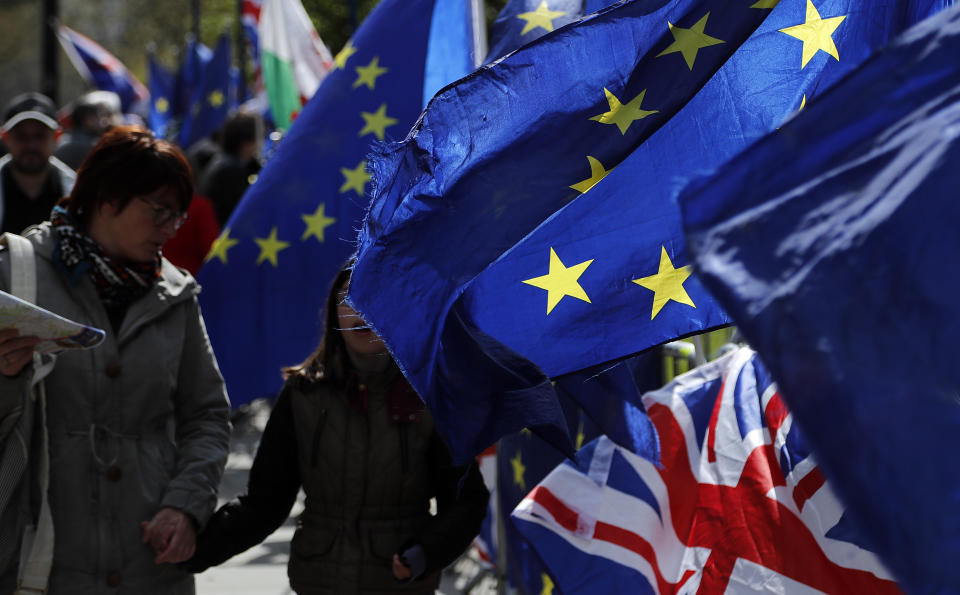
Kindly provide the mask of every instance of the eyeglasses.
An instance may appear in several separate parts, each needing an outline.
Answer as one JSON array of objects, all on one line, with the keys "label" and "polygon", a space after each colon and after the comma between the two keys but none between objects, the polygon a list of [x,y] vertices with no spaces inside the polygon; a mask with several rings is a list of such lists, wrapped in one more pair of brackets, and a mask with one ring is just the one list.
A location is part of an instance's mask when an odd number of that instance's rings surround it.
[{"label": "eyeglasses", "polygon": [[188,214],[184,212],[176,211],[166,206],[159,205],[143,197],[137,197],[149,206],[153,211],[154,226],[161,228],[172,222],[175,232],[184,224],[188,218]]}]

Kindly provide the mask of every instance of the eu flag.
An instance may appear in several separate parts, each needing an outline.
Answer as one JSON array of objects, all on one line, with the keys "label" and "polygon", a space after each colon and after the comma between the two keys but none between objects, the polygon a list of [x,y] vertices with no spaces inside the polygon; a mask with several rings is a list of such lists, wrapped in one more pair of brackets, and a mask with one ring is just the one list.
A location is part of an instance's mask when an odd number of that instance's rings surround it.
[{"label": "eu flag", "polygon": [[960,209],[957,205],[960,168],[960,6],[915,26],[779,130],[681,194],[685,225],[701,278],[734,317],[740,329],[768,365],[826,474],[853,520],[908,593],[954,593],[960,584],[960,474],[953,458],[960,449],[960,368],[956,363],[956,340],[960,333],[960,281],[954,264],[960,253]]},{"label": "eu flag", "polygon": [[385,0],[379,3],[335,59],[336,66],[306,105],[226,225],[198,275],[204,289],[201,299],[210,336],[234,406],[276,394],[281,386],[280,368],[303,360],[319,344],[322,320],[320,312],[333,277],[355,247],[353,241],[366,206],[370,177],[365,167],[371,141],[401,138],[423,108],[426,81],[437,68],[460,77],[472,68],[470,14],[462,0]]},{"label": "eu flag", "polygon": [[491,30],[490,45],[486,61],[489,62],[502,57],[508,53],[588,14],[595,12],[612,4],[616,0],[509,0],[494,22]]},{"label": "eu flag", "polygon": [[[350,297],[381,334],[414,385],[448,430],[452,449],[463,460],[503,434],[541,424],[560,426],[545,394],[526,404],[522,382],[535,387],[543,375],[556,376],[633,354],[670,339],[727,324],[731,321],[692,274],[674,194],[692,172],[715,166],[776,127],[912,21],[941,5],[935,1],[862,3],[832,0],[815,5],[808,0],[732,4],[701,1],[650,2],[638,0],[619,4],[546,35],[438,94],[404,143],[384,149],[373,162],[377,191],[360,238],[360,252]],[[493,368],[516,371],[507,391],[476,372],[481,352],[495,354]],[[477,338],[471,349],[451,336]],[[471,415],[441,415],[466,409]]]},{"label": "eu flag", "polygon": [[231,74],[230,38],[224,33],[220,38],[211,58],[202,68],[202,74],[196,81],[191,92],[189,107],[183,117],[183,123],[179,137],[179,144],[186,148],[218,129],[226,118],[230,108],[236,106],[236,86]]},{"label": "eu flag", "polygon": [[174,117],[181,120],[189,111],[197,89],[202,83],[206,66],[211,60],[214,54],[208,47],[192,37],[188,39],[174,83],[174,94],[173,109]]},{"label": "eu flag", "polygon": [[158,138],[166,138],[167,128],[174,116],[173,112],[174,86],[175,80],[173,74],[157,61],[155,56],[152,52],[148,55],[149,77],[148,81],[151,100],[148,115],[148,126]]}]

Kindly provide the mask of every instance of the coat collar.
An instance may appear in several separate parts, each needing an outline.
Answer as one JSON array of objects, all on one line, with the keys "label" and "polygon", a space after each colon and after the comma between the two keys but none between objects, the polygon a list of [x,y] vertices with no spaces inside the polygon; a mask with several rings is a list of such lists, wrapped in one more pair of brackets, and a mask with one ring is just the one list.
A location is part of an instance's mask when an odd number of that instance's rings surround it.
[{"label": "coat collar", "polygon": [[[146,294],[131,304],[118,333],[118,341],[122,343],[140,328],[163,315],[170,308],[184,301],[192,299],[200,293],[200,286],[190,274],[176,267],[164,258],[161,264],[161,277]],[[100,325],[108,324],[106,312],[97,295],[91,280],[84,275],[77,287],[77,297],[93,320]],[[37,256],[51,263],[56,240],[48,221],[27,229],[24,235],[34,243]]]}]

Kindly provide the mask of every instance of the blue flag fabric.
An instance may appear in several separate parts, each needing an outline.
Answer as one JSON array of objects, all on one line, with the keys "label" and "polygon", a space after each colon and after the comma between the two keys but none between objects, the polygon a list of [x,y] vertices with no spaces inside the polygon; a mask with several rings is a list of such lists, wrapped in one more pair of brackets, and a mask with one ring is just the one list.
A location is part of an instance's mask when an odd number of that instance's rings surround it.
[{"label": "blue flag fabric", "polygon": [[173,111],[174,117],[182,120],[190,110],[192,99],[196,94],[196,90],[202,83],[206,66],[212,59],[214,53],[209,47],[191,37],[187,42],[174,82],[174,94]]},{"label": "blue flag fabric", "polygon": [[956,205],[960,168],[960,6],[916,26],[790,122],[707,179],[696,182],[681,195],[685,225],[701,278],[735,318],[740,330],[770,366],[798,422],[802,424],[826,474],[854,520],[909,593],[954,592],[960,584],[960,472],[950,460],[960,449],[960,369],[956,364],[956,339],[960,334],[959,281],[950,264],[960,253],[960,210]]},{"label": "blue flag fabric", "polygon": [[167,129],[173,117],[175,76],[157,61],[154,54],[150,53],[148,57],[149,77],[148,81],[151,99],[147,122],[149,127],[158,138],[166,138]]},{"label": "blue flag fabric", "polygon": [[[498,468],[497,487],[498,508],[507,516],[540,481],[566,458],[563,453],[528,430],[504,437],[498,442],[497,463]],[[548,587],[553,584],[547,569],[536,552],[507,519],[505,523],[506,551],[506,567],[504,571],[511,586],[526,595],[538,595],[544,592],[551,592]],[[577,448],[591,441],[599,435],[599,428],[578,408],[576,403],[561,393],[560,399],[569,429]]]},{"label": "blue flag fabric", "polygon": [[[559,426],[558,409],[541,389],[543,379],[621,358],[668,340],[727,324],[731,321],[691,273],[675,194],[692,172],[718,165],[775,127],[914,20],[940,7],[939,1],[883,2],[866,7],[849,0],[831,0],[817,7],[803,0],[786,0],[711,11],[713,4],[701,2],[624,2],[547,35],[439,93],[404,143],[387,149],[372,162],[378,187],[362,235],[350,298],[385,339],[402,368],[441,422],[456,456],[462,461],[500,436],[523,427]],[[494,346],[490,367],[515,371],[507,391],[484,378],[475,362]],[[535,395],[528,402],[524,382]],[[471,416],[455,414],[464,406]]]},{"label": "blue flag fabric", "polygon": [[87,83],[101,90],[112,91],[119,96],[123,113],[130,113],[143,101],[149,99],[149,91],[119,60],[95,41],[64,25],[59,25],[57,29],[57,36],[71,62]]},{"label": "blue flag fabric", "polygon": [[655,460],[659,457],[659,446],[641,398],[645,392],[659,388],[663,383],[661,355],[657,349],[613,364],[601,366],[557,378],[554,383],[558,394],[572,400],[601,432],[630,451]]},{"label": "blue flag fabric", "polygon": [[602,9],[612,4],[617,0],[509,0],[494,22],[491,30],[489,51],[485,63],[502,57],[518,48],[584,16]]},{"label": "blue flag fabric", "polygon": [[663,450],[660,457],[639,456],[617,446],[604,435],[578,452],[576,460],[563,463],[527,494],[510,519],[547,567],[557,590],[566,593],[900,593],[887,570],[865,546],[864,536],[851,528],[849,520],[810,452],[802,428],[787,409],[766,368],[749,348],[742,348],[676,379],[665,387],[642,396]]},{"label": "blue flag fabric", "polygon": [[235,81],[231,74],[231,43],[228,35],[222,34],[210,60],[199,67],[200,75],[195,78],[191,92],[189,105],[183,117],[183,122],[179,135],[179,145],[185,148],[202,139],[219,128],[226,118],[231,107],[236,108],[236,88]]},{"label": "blue flag fabric", "polygon": [[[402,138],[422,109],[425,73],[433,11],[439,4],[463,6],[461,0],[384,0],[373,10],[335,60],[337,65],[306,105],[226,225],[198,276],[204,290],[200,298],[212,343],[234,406],[277,394],[282,383],[279,369],[305,359],[316,348],[322,331],[321,309],[335,274],[355,248],[353,241],[366,207],[370,175],[366,172],[366,158],[372,141]],[[448,70],[456,52],[447,44],[448,57],[443,66]],[[471,47],[459,46],[459,56],[471,56]],[[463,40],[462,25],[452,31]],[[468,69],[465,57],[458,62]]]}]

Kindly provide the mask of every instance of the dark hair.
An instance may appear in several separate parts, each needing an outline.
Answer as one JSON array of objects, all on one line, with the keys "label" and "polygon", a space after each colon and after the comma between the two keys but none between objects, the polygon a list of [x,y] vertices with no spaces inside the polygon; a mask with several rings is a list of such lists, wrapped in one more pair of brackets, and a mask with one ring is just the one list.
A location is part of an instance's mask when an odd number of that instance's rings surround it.
[{"label": "dark hair", "polygon": [[189,206],[194,192],[190,165],[179,148],[165,140],[154,138],[151,132],[138,126],[119,126],[105,134],[80,166],[72,192],[66,202],[66,208],[82,228],[86,228],[94,211],[108,201],[121,211],[133,197],[146,195],[167,186],[176,194],[179,207],[185,212]]},{"label": "dark hair", "polygon": [[237,112],[228,118],[222,129],[222,143],[223,151],[229,155],[236,156],[242,144],[246,142],[253,142],[257,141],[258,127],[257,115],[245,112]]},{"label": "dark hair", "polygon": [[340,302],[339,293],[349,288],[350,279],[355,257],[350,257],[340,270],[331,285],[327,298],[324,314],[324,328],[319,345],[313,353],[300,364],[282,369],[284,378],[298,382],[311,383],[321,380],[326,380],[339,387],[346,385],[349,361],[346,352],[346,345],[339,327],[337,308]]}]

